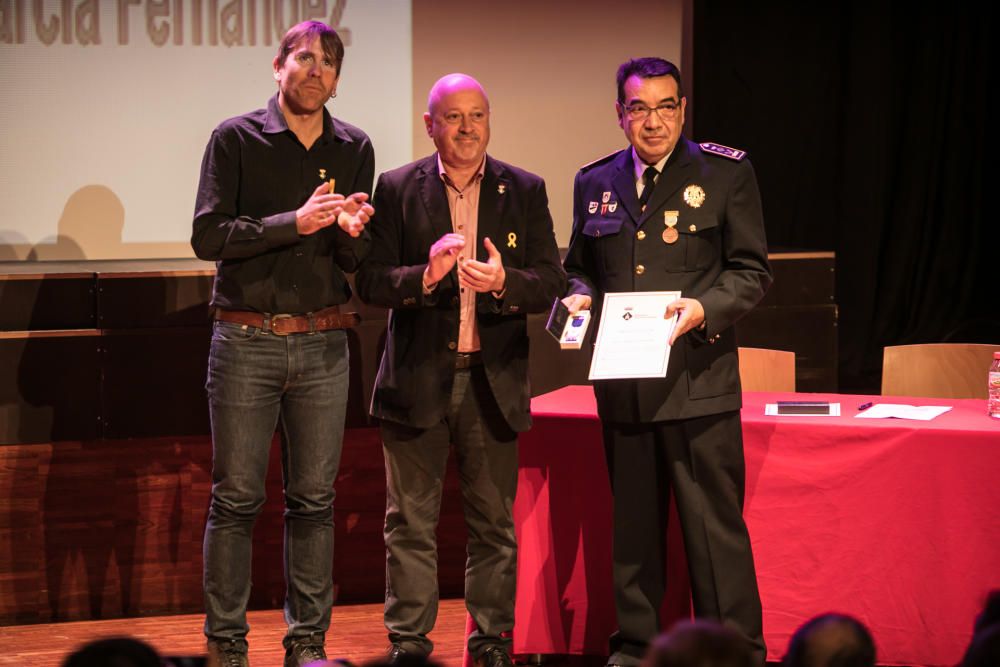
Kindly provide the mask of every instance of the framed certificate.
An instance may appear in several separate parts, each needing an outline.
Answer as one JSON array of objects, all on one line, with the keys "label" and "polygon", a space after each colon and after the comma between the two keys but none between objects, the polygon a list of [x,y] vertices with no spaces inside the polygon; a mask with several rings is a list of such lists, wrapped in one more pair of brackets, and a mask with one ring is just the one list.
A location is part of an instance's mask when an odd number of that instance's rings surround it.
[{"label": "framed certificate", "polygon": [[589,380],[655,378],[665,377],[671,348],[669,342],[678,318],[665,319],[664,315],[667,305],[681,296],[680,291],[659,291],[655,292],[626,292],[605,294],[589,376]]}]

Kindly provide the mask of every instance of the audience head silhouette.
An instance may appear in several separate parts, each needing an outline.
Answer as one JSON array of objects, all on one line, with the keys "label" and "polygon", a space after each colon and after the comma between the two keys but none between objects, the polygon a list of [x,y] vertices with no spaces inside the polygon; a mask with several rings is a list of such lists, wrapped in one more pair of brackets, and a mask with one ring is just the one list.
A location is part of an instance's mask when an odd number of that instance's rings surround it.
[{"label": "audience head silhouette", "polygon": [[752,667],[752,657],[749,644],[736,633],[714,622],[703,620],[698,620],[691,622],[680,622],[669,632],[654,640],[644,660],[643,667]]},{"label": "audience head silhouette", "polygon": [[841,614],[827,613],[816,617],[808,621],[797,630],[791,640],[786,654],[782,662],[783,667],[871,667],[875,666],[876,650],[872,636],[864,625],[853,617]]},{"label": "audience head silhouette", "polygon": [[83,646],[67,657],[61,667],[161,667],[160,657],[152,647],[140,640],[123,637],[96,640]]}]

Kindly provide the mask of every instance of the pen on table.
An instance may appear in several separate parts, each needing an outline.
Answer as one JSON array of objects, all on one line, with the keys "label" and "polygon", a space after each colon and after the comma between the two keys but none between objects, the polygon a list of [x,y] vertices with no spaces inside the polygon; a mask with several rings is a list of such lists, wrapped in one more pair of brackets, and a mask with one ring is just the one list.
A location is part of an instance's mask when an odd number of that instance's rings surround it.
[{"label": "pen on table", "polygon": [[858,406],[857,410],[859,411],[863,411],[873,406],[873,402],[867,402]]}]

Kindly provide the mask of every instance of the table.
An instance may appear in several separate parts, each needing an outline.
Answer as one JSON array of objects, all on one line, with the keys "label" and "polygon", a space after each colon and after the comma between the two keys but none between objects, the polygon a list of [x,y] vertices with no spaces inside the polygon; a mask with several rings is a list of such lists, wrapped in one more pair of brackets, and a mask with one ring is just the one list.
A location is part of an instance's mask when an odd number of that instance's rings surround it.
[{"label": "table", "polygon": [[[828,611],[848,612],[865,622],[876,638],[879,664],[952,665],[959,661],[970,636],[973,620],[989,589],[1000,588],[1000,422],[987,416],[984,401],[821,394],[748,393],[744,394],[743,425],[747,464],[746,517],[752,539],[764,612],[764,631],[771,661],[780,659],[794,630],[809,617]],[[608,636],[615,626],[611,584],[611,499],[592,388],[574,385],[533,399],[534,428],[520,438],[519,489],[514,508],[519,548],[514,653],[606,654]],[[954,409],[930,422],[855,419],[858,405],[871,400],[916,405],[951,405]],[[764,404],[794,399],[839,401],[843,408],[841,417],[764,417]],[[672,557],[666,617],[684,615],[689,605],[683,563]],[[671,554],[678,554],[676,521],[671,522]]]}]

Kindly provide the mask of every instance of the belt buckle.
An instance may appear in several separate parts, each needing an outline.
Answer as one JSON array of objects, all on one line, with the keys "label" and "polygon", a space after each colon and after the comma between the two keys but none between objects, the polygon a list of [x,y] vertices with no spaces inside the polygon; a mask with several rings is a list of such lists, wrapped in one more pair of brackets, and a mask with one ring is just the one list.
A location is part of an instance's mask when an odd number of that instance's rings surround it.
[{"label": "belt buckle", "polygon": [[277,314],[271,316],[268,320],[268,330],[275,335],[282,336],[288,336],[293,332],[282,332],[274,330],[274,324],[275,320],[290,319],[293,317],[291,314]]}]

